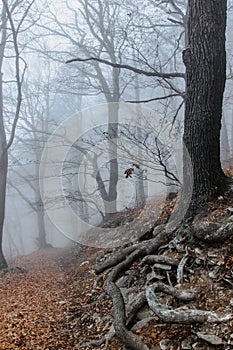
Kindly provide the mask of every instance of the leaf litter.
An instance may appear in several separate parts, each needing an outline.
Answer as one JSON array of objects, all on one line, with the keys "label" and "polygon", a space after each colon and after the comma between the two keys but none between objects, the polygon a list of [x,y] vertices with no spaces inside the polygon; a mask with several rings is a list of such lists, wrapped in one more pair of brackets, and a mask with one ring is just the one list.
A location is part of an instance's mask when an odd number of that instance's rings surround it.
[{"label": "leaf litter", "polygon": [[[112,334],[112,304],[109,297],[103,292],[102,285],[108,274],[104,273],[97,277],[94,273],[95,262],[113,252],[109,250],[98,250],[78,245],[69,250],[49,248],[18,258],[10,265],[18,267],[0,277],[1,298],[0,315],[0,349],[47,350],[90,350],[94,349],[123,350],[123,344],[115,337],[109,336],[109,341],[106,337],[104,342],[100,342],[106,334]],[[228,242],[212,247],[206,247],[201,244],[194,249],[184,271],[184,285],[197,288],[201,291],[200,296],[192,306],[210,311],[232,309],[233,305],[233,242]],[[215,326],[207,325],[191,325],[169,324],[153,319],[141,327],[136,327],[134,331],[152,349],[161,349],[165,346],[169,349],[231,349],[233,345],[233,321]],[[229,215],[223,205],[218,203],[212,206],[210,212],[205,217],[213,221],[214,217]],[[130,283],[136,294],[141,287],[139,278]],[[179,258],[176,251],[166,253],[173,259]],[[143,268],[140,263],[133,268],[143,273]],[[134,323],[139,321],[136,315]],[[190,271],[193,271],[190,279]]]}]

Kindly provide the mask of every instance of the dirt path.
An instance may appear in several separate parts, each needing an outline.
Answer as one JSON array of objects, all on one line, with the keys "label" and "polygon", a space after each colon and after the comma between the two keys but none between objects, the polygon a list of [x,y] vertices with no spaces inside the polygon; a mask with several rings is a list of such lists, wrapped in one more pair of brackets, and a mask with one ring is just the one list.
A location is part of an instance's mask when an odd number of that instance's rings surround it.
[{"label": "dirt path", "polygon": [[[107,276],[103,274],[97,282],[93,269],[96,252],[91,248],[84,249],[76,248],[69,251],[58,249],[48,249],[18,258],[12,265],[20,267],[24,271],[9,272],[0,277],[0,350],[12,349],[33,350],[123,350],[123,346],[115,337],[106,342],[99,342],[108,333],[113,320],[111,299],[103,292],[102,285]],[[188,340],[190,344],[197,345],[196,349],[204,350],[217,349],[233,349],[233,321],[215,326],[209,325],[196,325],[168,324],[161,322],[150,322],[144,326],[135,328],[134,332],[140,336],[142,340],[151,345],[153,349],[162,349],[159,345],[162,341],[170,341],[166,349],[191,349],[191,347],[182,347],[178,345]],[[232,246],[227,245],[210,250],[197,252],[198,267],[192,283],[197,287],[204,277],[216,270],[220,276],[225,276],[229,282],[232,278],[227,276],[231,273],[232,253]],[[225,312],[232,304],[233,297],[232,286],[217,279],[218,282],[212,283],[211,292],[205,293],[205,288],[202,287],[202,297],[197,299],[197,308],[213,311],[220,309]],[[213,346],[198,338],[196,332],[219,336],[223,341],[225,345]],[[94,346],[95,342],[98,341],[98,345]],[[137,288],[136,284],[133,288]]]},{"label": "dirt path", "polygon": [[68,306],[71,297],[69,287],[69,266],[65,268],[62,262],[63,250],[51,248],[22,257],[17,258],[12,265],[27,270],[7,273],[0,278],[0,293],[1,297],[0,308],[0,349],[22,349],[26,350],[47,349],[55,350],[64,349],[75,349],[78,342],[71,331]]}]

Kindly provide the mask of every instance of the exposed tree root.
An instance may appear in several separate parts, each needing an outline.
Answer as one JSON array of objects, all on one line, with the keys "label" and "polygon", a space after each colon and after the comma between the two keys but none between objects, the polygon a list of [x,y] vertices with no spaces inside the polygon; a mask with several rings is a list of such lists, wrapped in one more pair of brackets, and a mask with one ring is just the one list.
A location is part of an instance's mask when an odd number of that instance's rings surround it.
[{"label": "exposed tree root", "polygon": [[98,264],[95,268],[95,272],[97,275],[116,265],[125,259],[125,257],[134,251],[137,247],[138,246],[134,245],[121,250],[112,256],[111,256],[102,263]]},{"label": "exposed tree root", "polygon": [[152,244],[157,241],[157,237],[159,236],[156,236],[156,237],[146,241],[124,248],[112,255],[101,263],[96,266],[95,269],[95,273],[98,275],[102,273],[108,269],[115,266],[124,260],[125,260],[126,257],[136,250],[137,250],[142,247],[148,246],[148,245]]},{"label": "exposed tree root", "polygon": [[142,342],[138,336],[129,331],[126,327],[126,323],[125,306],[123,298],[119,288],[116,285],[113,281],[107,281],[104,286],[105,291],[111,296],[113,302],[114,316],[114,327],[117,337],[128,347],[133,350],[149,350],[149,348]]},{"label": "exposed tree root", "polygon": [[135,316],[135,315],[142,307],[146,302],[147,301],[146,296],[146,295],[145,291],[143,291],[137,296],[136,300],[133,301],[126,311],[127,317],[126,325],[128,326],[133,320]]},{"label": "exposed tree root", "polygon": [[222,242],[224,241],[233,235],[233,224],[232,220],[225,223],[226,224],[221,224],[216,222],[212,222],[206,221],[196,224],[195,223],[192,227],[192,232],[195,237],[205,242],[211,242],[209,243],[218,242]]},{"label": "exposed tree root", "polygon": [[170,257],[166,256],[156,255],[148,255],[142,259],[142,263],[149,264],[160,263],[170,265],[177,266],[179,265],[179,261],[178,259],[174,259]]},{"label": "exposed tree root", "polygon": [[[126,311],[127,318],[126,322],[126,326],[128,326],[133,320],[136,314],[146,302],[147,301],[145,291],[141,292],[131,304],[132,305],[129,305],[127,310]],[[108,345],[109,341],[113,338],[115,334],[115,330],[113,326],[112,324],[112,326],[105,336],[98,340],[90,342],[88,345],[99,346],[103,344],[104,343],[106,343],[106,347]]]},{"label": "exposed tree root", "polygon": [[136,249],[127,257],[120,263],[114,267],[109,275],[108,279],[106,282],[111,280],[111,281],[115,282],[120,276],[125,271],[136,261],[140,258],[142,258],[155,252],[159,247],[168,242],[171,238],[171,233],[166,232],[162,232],[155,238],[151,240],[142,243],[138,245],[138,249]]},{"label": "exposed tree root", "polygon": [[159,248],[162,245],[166,243],[170,240],[170,235],[166,232],[162,232],[155,238],[151,240],[139,245],[139,248],[135,250],[120,263],[112,269],[110,273],[108,278],[104,284],[104,289],[111,298],[113,303],[114,317],[114,326],[117,337],[128,347],[133,350],[147,350],[149,349],[140,339],[137,335],[135,335],[126,328],[126,314],[124,301],[119,287],[115,283],[118,278],[137,260],[147,255],[151,254]]},{"label": "exposed tree root", "polygon": [[162,292],[171,295],[180,300],[189,301],[195,298],[195,293],[192,291],[180,291],[174,288],[158,282],[146,288],[146,295],[148,303],[153,312],[164,322],[169,323],[175,323],[190,324],[194,322],[202,323],[207,322],[215,323],[220,322],[226,322],[232,319],[233,314],[226,314],[222,316],[210,311],[199,310],[193,309],[192,310],[179,308],[175,309],[170,309],[166,306],[160,303],[155,293]]},{"label": "exposed tree root", "polygon": [[[188,309],[186,306],[173,309],[161,303],[158,297],[158,293],[164,293],[173,297],[178,300],[186,302],[194,300],[197,296],[197,291],[193,289],[186,290],[173,287],[174,279],[176,280],[175,284],[182,285],[185,272],[190,271],[186,266],[191,256],[185,243],[192,234],[199,239],[208,243],[213,241],[217,242],[229,238],[233,233],[233,220],[229,221],[224,224],[212,222],[204,222],[192,225],[192,229],[181,227],[175,232],[169,233],[164,230],[157,235],[152,239],[124,248],[120,251],[115,253],[105,261],[100,263],[95,269],[96,274],[100,274],[107,271],[108,276],[103,287],[112,300],[114,316],[113,329],[110,330],[105,337],[101,339],[101,343],[106,342],[115,334],[127,349],[136,350],[149,350],[148,346],[144,344],[138,335],[131,332],[130,330],[136,315],[143,305],[148,304],[150,308],[160,320],[166,323],[178,323],[182,324],[201,323],[211,323],[226,322],[232,319],[233,315],[229,313],[219,314],[215,312],[198,309]],[[133,264],[141,260],[141,264],[152,265],[152,269],[156,271],[156,278],[167,278],[168,284],[157,282],[144,288],[142,286],[142,291],[127,305],[121,292],[121,288],[116,284],[118,280]],[[162,252],[165,249],[175,250],[185,255],[180,259],[178,259],[163,255],[155,255],[158,251]]]}]

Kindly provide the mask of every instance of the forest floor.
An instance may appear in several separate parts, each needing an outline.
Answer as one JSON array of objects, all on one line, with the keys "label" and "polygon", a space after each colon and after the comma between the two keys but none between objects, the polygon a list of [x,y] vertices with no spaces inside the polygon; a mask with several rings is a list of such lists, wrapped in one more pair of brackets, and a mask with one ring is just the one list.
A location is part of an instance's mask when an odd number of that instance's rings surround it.
[{"label": "forest floor", "polygon": [[75,290],[72,294],[69,288],[70,276],[69,277],[70,269],[63,266],[64,250],[49,248],[24,256],[18,258],[9,265],[13,266],[12,271],[3,274],[0,278],[1,303],[0,306],[0,349],[42,349],[73,349],[79,340],[74,336],[70,337],[70,330],[72,327],[72,322],[70,318],[72,311],[71,300],[75,299]]},{"label": "forest floor", "polygon": [[[74,350],[90,350],[94,349],[121,350],[126,349],[115,336],[110,336],[108,340],[98,345],[93,345],[110,331],[113,320],[112,302],[109,297],[102,289],[102,285],[107,276],[108,270],[97,278],[94,272],[95,263],[112,252],[77,245],[69,250],[50,248],[17,258],[10,265],[13,269],[0,275],[0,291],[1,295],[0,312],[0,350],[8,349],[39,350],[57,350],[61,349]],[[233,240],[229,240],[222,244],[210,247],[202,245],[195,245],[185,266],[184,283],[190,288],[194,288],[199,290],[198,298],[192,302],[192,307],[198,309],[228,313],[233,313]],[[197,350],[220,349],[233,349],[233,319],[226,322],[202,324],[195,323],[189,324],[166,323],[159,320],[145,309],[136,315],[131,329],[150,349],[159,350],[172,350],[193,349]],[[213,205],[207,219],[223,221],[225,217],[233,214],[228,212],[232,207],[232,202],[221,205],[221,201]],[[129,288],[133,289],[136,295],[141,288],[140,279],[145,269],[139,262],[134,264],[129,275],[131,279]],[[179,252],[170,250],[169,257],[179,260]],[[174,284],[172,270],[170,276],[170,283]]]}]

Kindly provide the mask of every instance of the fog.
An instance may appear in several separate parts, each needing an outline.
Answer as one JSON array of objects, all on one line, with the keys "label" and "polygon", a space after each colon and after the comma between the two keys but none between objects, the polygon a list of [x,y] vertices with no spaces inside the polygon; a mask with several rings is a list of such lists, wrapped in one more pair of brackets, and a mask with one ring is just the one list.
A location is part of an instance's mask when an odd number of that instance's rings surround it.
[{"label": "fog", "polygon": [[[2,3],[0,7],[2,14],[0,65],[3,80],[1,84],[1,109],[7,142],[13,141],[8,149],[8,166],[5,217],[3,239],[3,251],[7,259],[32,252],[50,245],[57,247],[67,247],[79,241],[79,234],[93,226],[98,225],[116,212],[133,209],[178,190],[182,181],[181,147],[184,107],[184,66],[182,60],[182,52],[186,41],[183,21],[186,13],[186,1],[180,1],[180,11],[173,15],[169,4],[158,6],[149,1],[139,2],[102,0],[97,2],[88,0],[70,1],[27,1],[18,3],[9,18]],[[233,50],[232,33],[232,2],[229,1],[227,40],[227,80],[224,103],[221,139],[221,155],[224,168],[233,166],[232,136],[233,132],[233,102],[232,61]],[[67,233],[54,219],[53,212],[57,210],[63,215],[67,206],[80,220],[71,224],[74,235]],[[61,173],[49,176],[59,178],[62,189],[61,193],[50,183],[50,192],[46,192],[47,171],[53,164],[50,152],[55,148],[54,161],[61,162]],[[76,115],[73,125],[66,128],[66,121]],[[60,136],[54,145],[50,138],[53,133]],[[63,216],[63,224],[69,226],[70,218]],[[176,74],[172,80],[166,76],[169,72]],[[129,65],[132,69],[126,69],[115,64]],[[9,10],[18,2],[9,1]],[[66,147],[66,152],[62,158],[62,147]],[[66,64],[74,58],[78,61]],[[121,103],[125,103],[126,107],[121,107]]]}]

